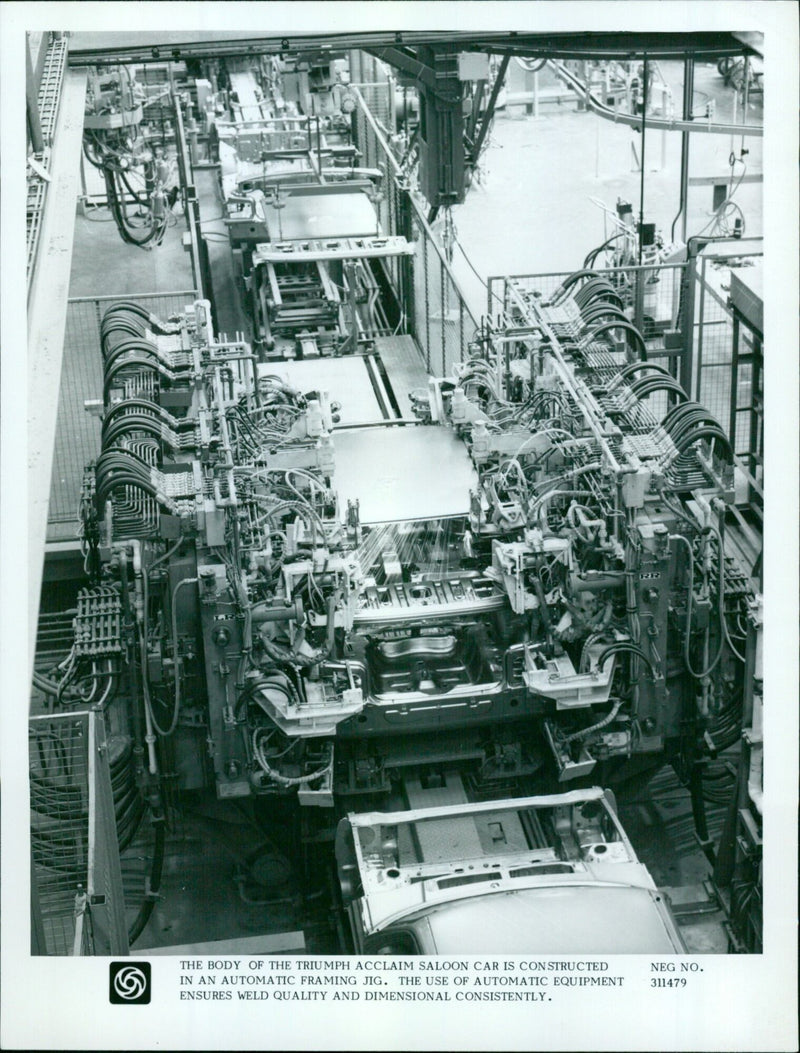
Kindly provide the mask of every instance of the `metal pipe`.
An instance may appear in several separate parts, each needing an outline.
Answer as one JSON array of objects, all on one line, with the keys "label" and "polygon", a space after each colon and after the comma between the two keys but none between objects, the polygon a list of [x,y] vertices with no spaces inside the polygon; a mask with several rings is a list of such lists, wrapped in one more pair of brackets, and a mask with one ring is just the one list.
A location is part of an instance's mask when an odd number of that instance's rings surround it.
[{"label": "metal pipe", "polygon": [[[646,135],[646,119],[648,99],[648,61],[646,53],[643,59],[643,68],[641,136],[640,187],[640,205],[638,251],[638,265],[642,267],[643,257],[644,198],[645,177]],[[637,285],[641,286],[642,278],[641,271],[637,276]]]},{"label": "metal pipe", "polygon": [[[696,123],[684,120],[651,118],[647,122],[648,128],[730,135],[749,135],[763,137],[763,128],[758,126],[736,125],[732,124]],[[553,60],[550,64],[556,74],[578,93],[585,102],[588,108],[603,118],[632,127],[639,127],[641,121],[635,115],[621,114],[598,101],[585,86],[566,69]]]},{"label": "metal pipe", "polygon": [[[688,212],[687,205],[690,133],[683,130],[681,146],[680,190],[679,207],[671,227],[671,240],[674,241],[675,226],[682,214],[682,241],[686,240]],[[682,114],[684,121],[691,121],[692,116],[694,85],[694,59],[687,55],[684,64],[683,103]]]},{"label": "metal pipe", "polygon": [[191,162],[187,156],[186,143],[180,98],[176,95],[174,99],[175,133],[180,181],[184,204],[184,212],[190,239],[190,255],[193,277],[199,298],[206,298],[203,279],[203,271],[200,258],[199,233],[199,206],[191,173]]}]

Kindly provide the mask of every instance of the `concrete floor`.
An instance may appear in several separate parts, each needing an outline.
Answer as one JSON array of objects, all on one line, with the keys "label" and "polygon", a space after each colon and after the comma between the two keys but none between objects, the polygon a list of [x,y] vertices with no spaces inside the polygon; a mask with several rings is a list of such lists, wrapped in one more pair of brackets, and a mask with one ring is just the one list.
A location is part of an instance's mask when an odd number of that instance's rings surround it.
[{"label": "concrete floor", "polygon": [[76,222],[70,283],[70,297],[117,295],[185,290],[193,287],[190,257],[182,246],[182,236],[186,229],[183,215],[176,215],[160,246],[151,250],[139,248],[123,242],[107,209],[83,208],[79,206]]},{"label": "concrete floor", "polygon": [[[271,839],[266,841],[264,831],[253,819],[253,811],[217,801],[212,792],[187,794],[180,812],[173,813],[168,834],[159,900],[135,947],[136,951],[258,936],[302,932],[307,953],[336,953],[336,944],[326,911],[327,873],[318,874],[320,888],[311,889],[298,861],[293,862],[281,841],[279,824],[271,832]],[[138,903],[143,880],[140,859],[147,854],[148,831],[144,827],[123,860],[126,889],[138,888],[139,894],[131,898]]]}]

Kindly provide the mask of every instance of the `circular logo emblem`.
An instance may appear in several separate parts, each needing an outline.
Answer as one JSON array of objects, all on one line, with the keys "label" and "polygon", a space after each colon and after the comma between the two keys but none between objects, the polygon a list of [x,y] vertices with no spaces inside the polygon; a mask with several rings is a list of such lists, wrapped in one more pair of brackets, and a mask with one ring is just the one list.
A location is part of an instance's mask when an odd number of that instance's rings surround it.
[{"label": "circular logo emblem", "polygon": [[145,992],[147,985],[147,979],[142,969],[134,965],[126,965],[115,974],[113,981],[114,991],[119,997],[127,1001],[131,1001],[140,998]]}]

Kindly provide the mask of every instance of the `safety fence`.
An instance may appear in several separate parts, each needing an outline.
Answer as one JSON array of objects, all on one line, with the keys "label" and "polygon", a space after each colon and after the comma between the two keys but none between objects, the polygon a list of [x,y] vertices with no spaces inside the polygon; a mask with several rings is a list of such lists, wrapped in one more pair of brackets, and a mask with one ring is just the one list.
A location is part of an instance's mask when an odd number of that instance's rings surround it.
[{"label": "safety fence", "polygon": [[755,469],[754,457],[760,459],[761,445],[761,344],[747,329],[735,327],[734,313],[729,300],[731,273],[744,274],[763,253],[743,244],[741,253],[736,256],[703,254],[697,258],[695,266],[694,313],[695,324],[692,386],[694,397],[711,411],[727,431],[737,456]]},{"label": "safety fence", "polygon": [[[436,374],[449,374],[454,364],[464,358],[478,324],[471,312],[445,252],[434,235],[426,216],[424,203],[412,187],[407,170],[395,154],[385,132],[392,127],[390,122],[383,127],[371,110],[370,97],[376,94],[375,85],[369,85],[367,89],[353,87],[358,106],[353,116],[354,138],[360,154],[359,164],[364,167],[382,169],[385,173],[378,208],[383,233],[402,235],[416,244],[414,256],[389,259],[387,270],[397,296],[406,330],[414,337],[421,350],[427,370]],[[385,90],[380,84],[378,90],[385,96]]]},{"label": "safety fence", "polygon": [[102,713],[88,709],[66,713],[32,716],[29,720],[29,742],[32,954],[41,955],[123,955],[129,952],[109,760],[110,746]]},{"label": "safety fence", "polygon": [[72,298],[68,300],[56,434],[48,514],[47,541],[64,541],[74,537],[78,519],[78,507],[85,465],[100,453],[100,423],[97,417],[84,411],[86,399],[103,398],[103,373],[100,346],[100,323],[105,312],[112,304],[121,300],[136,302],[157,316],[166,317],[178,313],[197,297],[194,290],[152,294],[125,294]]}]

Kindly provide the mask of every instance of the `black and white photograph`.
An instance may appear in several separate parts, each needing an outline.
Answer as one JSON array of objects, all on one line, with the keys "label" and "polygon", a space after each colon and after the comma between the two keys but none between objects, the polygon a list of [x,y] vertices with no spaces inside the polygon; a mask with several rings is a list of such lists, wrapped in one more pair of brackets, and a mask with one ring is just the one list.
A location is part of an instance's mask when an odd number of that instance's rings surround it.
[{"label": "black and white photograph", "polygon": [[792,3],[3,4],[2,440],[3,916],[3,1048],[524,1049],[788,1050],[796,1047],[797,525],[797,13]]}]

